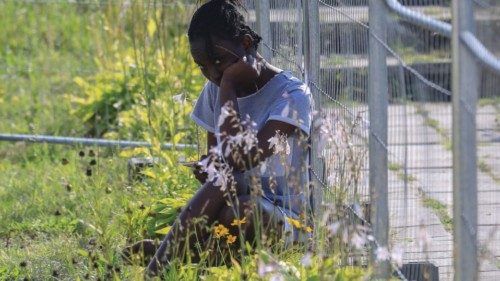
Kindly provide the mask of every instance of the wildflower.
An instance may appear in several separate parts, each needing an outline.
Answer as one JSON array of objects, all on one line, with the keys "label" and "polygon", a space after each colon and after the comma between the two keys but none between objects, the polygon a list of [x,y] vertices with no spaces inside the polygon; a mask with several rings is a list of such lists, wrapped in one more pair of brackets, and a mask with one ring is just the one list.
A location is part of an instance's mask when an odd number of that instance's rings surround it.
[{"label": "wildflower", "polygon": [[264,277],[268,274],[276,271],[279,270],[279,266],[277,263],[273,262],[271,262],[267,264],[265,263],[261,260],[259,260],[258,267],[258,274],[260,277]]},{"label": "wildflower", "polygon": [[386,247],[378,247],[376,250],[376,259],[379,261],[385,261],[390,259],[390,254]]},{"label": "wildflower", "polygon": [[257,146],[258,141],[256,132],[255,131],[251,129],[247,129],[245,132],[243,140],[245,145],[243,147],[245,153],[249,153],[253,148]]},{"label": "wildflower", "polygon": [[302,228],[302,225],[299,220],[294,219],[290,218],[287,218],[287,220],[290,224],[296,228],[300,228],[298,229]]},{"label": "wildflower", "polygon": [[220,127],[225,122],[226,118],[234,114],[232,113],[231,108],[231,104],[232,103],[228,102],[221,108],[221,112],[218,121],[218,126]]},{"label": "wildflower", "polygon": [[184,95],[181,93],[182,94],[175,95],[172,97],[174,101],[174,102],[179,103],[183,103],[184,99]]},{"label": "wildflower", "polygon": [[212,184],[215,186],[220,186],[220,190],[223,191],[225,191],[226,190],[229,179],[229,172],[227,171],[222,170],[221,172],[217,174],[215,182]]},{"label": "wildflower", "polygon": [[231,224],[233,226],[238,226],[246,223],[247,221],[246,222],[246,217],[245,218],[244,216],[242,220],[236,219],[235,218]]},{"label": "wildflower", "polygon": [[273,274],[270,278],[269,281],[283,281],[285,280],[282,274],[276,273],[277,274]]},{"label": "wildflower", "polygon": [[340,223],[339,222],[335,222],[327,226],[327,230],[329,231],[331,235],[335,235],[338,231],[340,227]]},{"label": "wildflower", "polygon": [[229,231],[224,225],[220,224],[219,224],[215,227],[214,228],[214,234],[216,238],[220,238],[229,235]]},{"label": "wildflower", "polygon": [[260,172],[261,174],[265,174],[265,173],[267,169],[267,165],[265,161],[263,161],[262,163],[261,161]]},{"label": "wildflower", "polygon": [[302,257],[301,262],[301,264],[305,267],[310,267],[312,263],[312,253],[308,252]]},{"label": "wildflower", "polygon": [[[269,139],[268,138],[269,145],[270,150],[271,148],[279,146],[279,136],[275,136],[277,135],[274,136]],[[275,151],[277,150],[276,148]]]},{"label": "wildflower", "polygon": [[236,236],[234,236],[229,234],[228,233],[226,242],[229,244],[233,244],[236,240]]},{"label": "wildflower", "polygon": [[310,233],[311,233],[313,229],[309,226],[305,226],[302,228],[305,232]]},{"label": "wildflower", "polygon": [[398,267],[401,267],[403,264],[403,249],[400,247],[394,247],[391,252],[391,257],[392,261],[397,264]]},{"label": "wildflower", "polygon": [[354,248],[358,249],[362,249],[362,248],[366,242],[366,240],[365,235],[357,233],[354,233],[351,239],[351,243],[354,247]]},{"label": "wildflower", "polygon": [[275,136],[274,136],[269,139],[268,140],[270,149],[274,149],[274,154],[278,154],[283,152],[287,155],[291,154],[290,153],[290,147],[285,135],[280,135],[279,131],[278,131]]},{"label": "wildflower", "polygon": [[431,238],[425,226],[423,221],[421,221],[417,235],[417,241],[419,248],[423,251],[427,251],[427,250],[429,247],[431,242]]}]

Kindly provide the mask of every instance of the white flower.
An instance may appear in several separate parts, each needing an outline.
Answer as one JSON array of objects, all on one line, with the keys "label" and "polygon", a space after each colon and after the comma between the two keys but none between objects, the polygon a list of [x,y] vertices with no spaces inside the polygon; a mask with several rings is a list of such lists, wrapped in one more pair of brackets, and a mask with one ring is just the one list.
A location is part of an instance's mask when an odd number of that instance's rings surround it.
[{"label": "white flower", "polygon": [[363,247],[366,243],[366,239],[365,235],[356,233],[354,233],[354,234],[351,238],[351,244],[357,249],[362,249]]},{"label": "white flower", "polygon": [[390,259],[390,254],[386,247],[378,247],[376,250],[376,259],[379,261],[386,261]]},{"label": "white flower", "polygon": [[418,245],[422,252],[423,251],[427,251],[427,250],[429,247],[431,242],[431,238],[424,224],[423,219],[420,224],[419,229],[417,235],[417,241]]},{"label": "white flower", "polygon": [[[217,177],[218,171],[216,167],[215,166],[215,162],[213,161],[206,166],[202,169],[207,173],[207,181],[211,182],[212,181]],[[201,162],[203,167],[203,162],[207,159],[205,159],[200,162],[200,164]]]},{"label": "white flower", "polygon": [[262,161],[264,162],[261,162],[260,168],[260,172],[261,174],[265,174],[265,173],[267,169],[267,165],[266,161]]},{"label": "white flower", "polygon": [[221,112],[218,121],[218,125],[219,127],[225,122],[226,118],[232,115],[230,108],[229,103],[227,103],[221,108]]},{"label": "white flower", "polygon": [[398,267],[401,267],[403,264],[403,248],[398,246],[397,246],[392,249],[391,256],[392,261],[396,263]]},{"label": "white flower", "polygon": [[275,136],[271,137],[268,141],[270,143],[269,147],[270,149],[274,149],[274,154],[278,154],[283,152],[287,155],[291,154],[290,153],[290,146],[287,140],[285,135],[280,135],[278,131]]},{"label": "white flower", "polygon": [[221,191],[225,191],[227,188],[227,182],[228,182],[227,178],[224,173],[219,173],[216,177],[216,181],[212,184],[215,186],[221,187],[220,188]]},{"label": "white flower", "polygon": [[308,252],[301,258],[301,264],[305,267],[310,267],[312,264],[312,253]]},{"label": "white flower", "polygon": [[285,280],[283,276],[284,275],[278,274],[280,273],[276,273],[274,274],[270,277],[269,281],[283,281]]},{"label": "white flower", "polygon": [[252,149],[258,145],[258,140],[256,135],[254,131],[252,130],[247,130],[243,137],[244,145],[244,152],[245,154],[249,153]]},{"label": "white flower", "polygon": [[273,262],[266,264],[261,260],[259,260],[258,267],[258,273],[260,277],[264,277],[268,274],[274,272],[278,270],[278,264]]},{"label": "white flower", "polygon": [[268,140],[269,144],[269,148],[272,149],[275,147],[279,146],[279,136],[276,135],[274,136],[269,139]]},{"label": "white flower", "polygon": [[339,222],[335,222],[327,226],[327,230],[329,231],[331,235],[335,235],[338,231],[340,227],[340,223]]},{"label": "white flower", "polygon": [[175,95],[172,97],[174,101],[175,102],[179,103],[183,103],[184,101],[184,94],[180,93],[182,94]]}]

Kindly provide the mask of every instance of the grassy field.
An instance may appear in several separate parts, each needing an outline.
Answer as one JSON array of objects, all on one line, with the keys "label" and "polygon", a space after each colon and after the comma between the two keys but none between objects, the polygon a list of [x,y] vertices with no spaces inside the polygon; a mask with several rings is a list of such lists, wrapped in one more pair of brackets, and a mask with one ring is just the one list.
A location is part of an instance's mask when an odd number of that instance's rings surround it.
[{"label": "grassy field", "polygon": [[[178,210],[199,185],[188,169],[175,164],[180,159],[196,159],[198,151],[160,151],[159,144],[163,142],[196,143],[202,138],[187,115],[205,80],[189,56],[185,27],[192,10],[180,1],[8,1],[0,1],[0,133],[13,133],[142,140],[154,143],[151,149],[120,150],[108,148],[1,142],[0,150],[0,280],[141,280],[144,276],[139,261],[126,265],[120,254],[125,245],[146,238],[161,238]],[[308,248],[298,247],[286,250],[271,251],[264,245],[247,253],[241,262],[232,261],[225,266],[208,268],[201,264],[176,264],[166,271],[164,280],[235,280],[239,279],[266,280],[274,277],[295,280],[346,280],[361,279],[369,271],[356,267],[343,268],[341,264],[348,254],[341,242],[332,238],[335,251],[328,248],[318,228]],[[162,164],[145,171],[146,180],[129,182],[127,175],[127,162],[129,157],[161,157]],[[346,226],[346,233],[358,233]]]}]

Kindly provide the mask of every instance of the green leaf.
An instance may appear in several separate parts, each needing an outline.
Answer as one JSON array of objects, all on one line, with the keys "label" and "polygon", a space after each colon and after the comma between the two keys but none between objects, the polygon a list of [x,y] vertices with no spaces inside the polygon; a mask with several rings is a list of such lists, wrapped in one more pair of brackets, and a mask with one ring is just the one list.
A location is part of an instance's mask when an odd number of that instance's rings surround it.
[{"label": "green leaf", "polygon": [[168,226],[166,227],[165,227],[159,230],[155,231],[156,234],[165,235],[170,231],[171,227],[172,226]]}]

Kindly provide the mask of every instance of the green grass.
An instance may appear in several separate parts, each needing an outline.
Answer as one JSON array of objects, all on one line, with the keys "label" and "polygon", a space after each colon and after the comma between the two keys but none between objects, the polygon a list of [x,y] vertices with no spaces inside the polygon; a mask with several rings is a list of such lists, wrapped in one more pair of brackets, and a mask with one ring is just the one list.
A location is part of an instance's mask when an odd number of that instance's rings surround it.
[{"label": "green grass", "polygon": [[496,183],[500,183],[500,177],[497,176],[494,172],[490,165],[484,160],[482,159],[481,158],[478,162],[478,169],[493,179]]},{"label": "green grass", "polygon": [[[189,50],[184,35],[187,21],[191,13],[183,1],[175,1],[160,7],[153,6],[159,1],[136,1],[127,9],[122,1],[84,1],[88,4],[44,1],[40,2],[7,0],[0,2],[0,123],[0,132],[42,134],[80,137],[89,132],[89,127],[106,126],[104,137],[141,139],[153,142],[192,142],[197,139],[192,123],[187,123],[192,104],[205,81],[189,56]],[[173,210],[159,204],[161,199],[187,198],[199,185],[187,168],[176,165],[178,157],[194,158],[196,151],[160,151],[156,148],[121,151],[108,148],[67,146],[48,144],[9,143],[3,142],[0,148],[0,280],[21,280],[25,278],[41,280],[142,280],[142,266],[126,265],[119,254],[125,245],[146,238],[161,238],[157,230],[169,223],[164,217]],[[370,271],[357,267],[340,267],[342,251],[330,246],[319,225],[313,245],[331,256],[315,256],[313,265],[306,268],[299,264],[304,252],[303,246],[287,250],[277,250],[281,244],[258,249],[254,254],[248,254],[241,264],[232,263],[233,267],[207,268],[200,264],[177,265],[169,269],[167,280],[189,280],[202,276],[207,280],[263,279],[257,275],[258,260],[279,261],[281,273],[290,280],[360,280]],[[129,183],[127,179],[127,160],[134,156],[158,156],[166,163],[145,172],[149,176],[142,182]],[[130,93],[135,98],[126,106],[121,106],[117,92],[126,96]],[[187,96],[184,104],[173,103],[172,96],[179,94]],[[112,118],[103,122],[109,106],[113,106]],[[157,205],[164,209],[155,214]],[[97,110],[103,116],[92,116]],[[296,271],[303,277],[297,278]]]},{"label": "green grass", "polygon": [[453,228],[453,220],[448,213],[447,206],[442,203],[438,200],[431,198],[427,196],[424,196],[422,200],[423,200],[423,205],[428,208],[432,210],[437,216],[441,223],[445,229],[446,230],[451,233],[451,232]]}]

